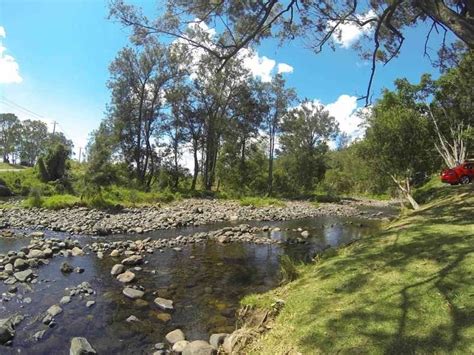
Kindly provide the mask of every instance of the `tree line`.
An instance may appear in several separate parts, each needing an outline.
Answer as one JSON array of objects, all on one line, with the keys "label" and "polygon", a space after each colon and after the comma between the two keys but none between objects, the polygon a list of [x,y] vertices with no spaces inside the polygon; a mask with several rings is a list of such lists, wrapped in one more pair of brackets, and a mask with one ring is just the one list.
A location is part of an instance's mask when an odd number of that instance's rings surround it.
[{"label": "tree line", "polygon": [[[472,143],[473,112],[472,101],[473,54],[459,49],[457,65],[445,71],[438,80],[424,74],[419,84],[411,84],[405,79],[396,80],[394,91],[385,90],[374,106],[361,112],[366,131],[365,136],[352,143],[339,131],[337,122],[322,105],[306,99],[298,99],[294,89],[288,86],[280,73],[269,82],[263,82],[253,77],[244,64],[245,56],[237,56],[230,59],[225,67],[220,68],[220,61],[206,52],[197,52],[185,42],[177,42],[167,46],[150,40],[144,46],[129,46],[120,51],[110,67],[111,77],[108,84],[112,94],[107,116],[93,135],[88,147],[90,168],[87,174],[91,184],[103,186],[123,181],[133,181],[137,187],[146,190],[156,189],[224,191],[239,195],[273,195],[293,197],[311,194],[318,190],[324,193],[386,193],[395,187],[416,207],[411,194],[412,185],[445,166],[452,166],[464,160]],[[209,33],[196,26],[190,33],[196,40],[205,41]],[[192,155],[192,169],[183,167],[183,155],[186,151]],[[336,151],[329,150],[329,143],[337,138],[340,143]]]},{"label": "tree line", "polygon": [[[89,145],[90,181],[99,185],[114,183],[123,173],[140,188],[150,190],[153,186],[166,187],[176,190],[186,185],[192,191],[198,187],[206,191],[230,190],[239,194],[310,193],[325,174],[324,156],[329,149],[327,143],[339,133],[337,122],[323,106],[306,100],[298,100],[294,90],[288,87],[282,75],[278,74],[271,82],[263,82],[253,77],[244,64],[245,56],[234,57],[222,70],[217,70],[221,63],[216,58],[204,52],[196,52],[184,42],[166,46],[155,41],[150,41],[141,47],[129,46],[120,51],[110,67],[111,77],[108,84],[112,94],[107,117],[93,134]],[[208,34],[203,28],[193,28],[189,33],[198,40],[205,41]],[[192,157],[193,167],[189,173],[183,165],[182,156],[187,151]]]},{"label": "tree line", "polygon": [[0,113],[0,153],[4,163],[19,164],[25,166],[34,166],[40,156],[45,155],[48,151],[58,144],[63,145],[68,151],[68,155],[72,154],[73,143],[65,137],[63,133],[59,132],[52,133],[48,132],[48,128],[45,122],[38,120],[19,120],[15,114],[11,113]]}]

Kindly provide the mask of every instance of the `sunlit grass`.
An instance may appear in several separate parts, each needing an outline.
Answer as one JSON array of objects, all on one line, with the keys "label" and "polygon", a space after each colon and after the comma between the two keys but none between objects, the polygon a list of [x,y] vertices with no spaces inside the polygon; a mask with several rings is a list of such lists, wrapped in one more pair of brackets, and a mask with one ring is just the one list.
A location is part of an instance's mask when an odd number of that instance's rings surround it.
[{"label": "sunlit grass", "polygon": [[299,277],[293,282],[262,295],[250,295],[243,300],[241,304],[267,308],[275,298],[283,298],[285,306],[272,325],[272,329],[247,349],[247,353],[264,354],[276,354],[299,353],[305,354],[340,353],[393,353],[399,354],[422,353],[474,353],[474,347],[474,195],[470,186],[437,193],[438,198],[423,206],[420,211],[412,212],[394,222],[383,232],[319,258],[318,262],[298,267]]}]

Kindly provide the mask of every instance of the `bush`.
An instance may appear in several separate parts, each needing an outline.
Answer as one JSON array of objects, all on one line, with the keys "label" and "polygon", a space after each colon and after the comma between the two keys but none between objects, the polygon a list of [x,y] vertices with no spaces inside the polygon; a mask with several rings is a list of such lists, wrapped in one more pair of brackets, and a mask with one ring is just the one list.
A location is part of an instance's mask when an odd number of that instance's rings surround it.
[{"label": "bush", "polygon": [[26,207],[34,207],[38,208],[42,207],[43,201],[43,194],[41,188],[37,187],[35,187],[31,189],[28,199],[24,201],[25,208]]}]

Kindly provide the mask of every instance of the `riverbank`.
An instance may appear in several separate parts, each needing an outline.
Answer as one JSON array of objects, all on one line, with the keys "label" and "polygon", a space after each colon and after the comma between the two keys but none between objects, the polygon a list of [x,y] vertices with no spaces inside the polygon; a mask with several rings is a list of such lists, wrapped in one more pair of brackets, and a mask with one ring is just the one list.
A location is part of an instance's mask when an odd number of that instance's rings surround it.
[{"label": "riverbank", "polygon": [[249,295],[242,300],[243,309],[253,308],[257,313],[266,314],[277,305],[284,305],[278,315],[255,328],[240,329],[227,345],[236,345],[238,338],[254,340],[244,349],[243,353],[268,354],[300,354],[361,352],[382,353],[474,353],[474,194],[471,186],[446,187],[428,194],[432,200],[418,211],[407,213],[389,225],[384,232],[352,244],[335,252],[324,255],[313,263],[298,267],[299,279],[262,295]]},{"label": "riverbank", "polygon": [[97,235],[102,235],[132,233],[145,233],[157,230],[191,226],[198,226],[211,223],[234,221],[279,221],[320,216],[363,216],[369,218],[383,218],[389,216],[383,212],[370,212],[370,208],[390,208],[390,202],[365,199],[350,199],[342,200],[338,203],[325,203],[317,204],[301,201],[287,201],[283,204],[270,206],[256,207],[252,205],[243,205],[237,201],[196,199],[188,199],[179,201],[163,206],[158,205],[123,209],[115,211],[104,211],[80,207],[67,208],[58,210],[52,210],[41,208],[22,208],[19,203],[11,205],[7,208],[0,209],[0,224],[3,228],[42,229],[78,234]]}]

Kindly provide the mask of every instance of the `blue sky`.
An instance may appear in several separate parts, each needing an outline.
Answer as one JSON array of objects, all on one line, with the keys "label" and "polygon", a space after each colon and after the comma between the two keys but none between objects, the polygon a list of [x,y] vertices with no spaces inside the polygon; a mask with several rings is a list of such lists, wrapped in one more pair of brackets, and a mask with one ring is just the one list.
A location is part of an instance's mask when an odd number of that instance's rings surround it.
[{"label": "blue sky", "polygon": [[[107,19],[107,1],[95,0],[29,0],[0,0],[0,52],[0,112],[14,112],[22,119],[41,117],[50,123],[54,120],[59,123],[58,129],[74,141],[77,150],[86,144],[89,133],[96,128],[103,117],[106,106],[109,101],[109,92],[105,84],[109,78],[108,67],[118,51],[128,43],[128,30]],[[356,102],[355,98],[365,93],[370,67],[360,59],[353,50],[338,45],[335,53],[328,47],[321,54],[315,55],[298,40],[279,47],[276,41],[270,40],[263,43],[258,49],[258,56],[254,56],[253,71],[267,76],[276,73],[279,64],[283,63],[292,67],[294,72],[284,73],[289,85],[295,87],[299,96],[318,101],[326,105],[347,131],[352,131],[357,124],[352,114],[357,105],[361,106],[363,102]],[[410,31],[401,56],[387,66],[379,68],[375,80],[373,93],[376,98],[383,87],[392,87],[393,80],[399,77],[405,77],[415,82],[423,72],[431,72],[436,76],[437,72],[423,56],[423,45],[427,28],[421,27]],[[148,13],[153,12],[154,3],[150,1],[134,2],[145,7]],[[33,111],[36,115],[23,110]],[[432,47],[436,47],[435,39]]]}]

